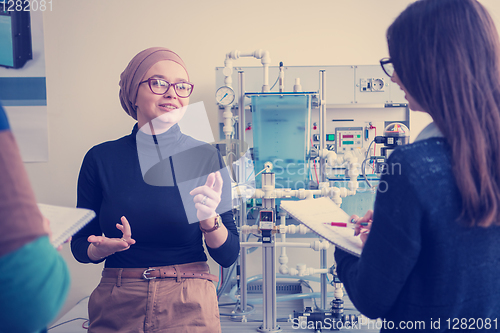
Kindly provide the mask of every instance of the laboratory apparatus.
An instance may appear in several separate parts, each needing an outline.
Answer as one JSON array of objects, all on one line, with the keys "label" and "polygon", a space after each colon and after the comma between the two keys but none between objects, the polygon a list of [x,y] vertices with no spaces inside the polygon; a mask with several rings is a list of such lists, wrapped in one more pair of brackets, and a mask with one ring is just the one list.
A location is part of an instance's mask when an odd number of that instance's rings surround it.
[{"label": "laboratory apparatus", "polygon": [[[257,330],[261,332],[279,332],[276,307],[276,282],[277,276],[304,278],[319,274],[321,293],[306,296],[320,298],[320,305],[313,309],[299,309],[290,315],[290,319],[333,318],[339,323],[355,322],[357,317],[343,312],[342,288],[327,258],[330,243],[321,239],[308,243],[298,241],[290,242],[286,235],[303,234],[310,232],[304,225],[298,224],[279,208],[281,200],[305,200],[317,197],[328,197],[349,214],[363,213],[372,206],[381,169],[376,167],[381,157],[387,157],[396,145],[409,143],[409,110],[401,90],[387,79],[379,65],[324,66],[272,66],[269,51],[257,50],[253,52],[232,51],[226,54],[225,66],[216,68],[216,100],[219,110],[222,155],[230,157],[229,164],[233,172],[233,195],[241,198],[234,208],[238,221],[242,251],[237,264],[237,283],[230,292],[237,302],[232,314],[246,322],[253,300],[247,297],[247,270],[249,249],[262,249],[262,290],[263,317],[262,324]],[[319,269],[302,264],[290,268],[286,248],[312,249],[319,252]],[[233,62],[242,57],[251,57],[261,60],[262,67],[235,67]],[[327,292],[329,274],[335,292]],[[278,248],[282,251],[277,261],[276,252]],[[248,241],[253,234],[258,241]],[[328,303],[328,296],[334,299]]]}]

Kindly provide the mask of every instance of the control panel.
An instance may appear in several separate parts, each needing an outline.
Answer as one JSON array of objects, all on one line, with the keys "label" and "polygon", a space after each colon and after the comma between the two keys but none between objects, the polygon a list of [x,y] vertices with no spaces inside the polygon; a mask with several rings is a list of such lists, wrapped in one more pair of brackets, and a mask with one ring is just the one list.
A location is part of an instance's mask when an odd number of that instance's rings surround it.
[{"label": "control panel", "polygon": [[[326,140],[326,149],[329,150],[335,151],[335,134],[330,134],[328,133],[327,132],[325,142]],[[312,135],[313,141],[313,148],[318,149],[319,149],[320,134],[314,134]]]},{"label": "control panel", "polygon": [[363,127],[336,127],[335,130],[335,138],[337,138],[335,148],[336,153],[341,153],[356,149],[357,148],[363,148]]}]

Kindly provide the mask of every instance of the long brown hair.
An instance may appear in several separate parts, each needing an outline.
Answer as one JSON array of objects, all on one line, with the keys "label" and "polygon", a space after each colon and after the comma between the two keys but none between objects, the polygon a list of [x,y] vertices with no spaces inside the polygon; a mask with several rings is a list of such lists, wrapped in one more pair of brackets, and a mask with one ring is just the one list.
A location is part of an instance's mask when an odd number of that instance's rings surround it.
[{"label": "long brown hair", "polygon": [[499,224],[500,213],[500,47],[498,34],[492,19],[486,9],[475,0],[420,0],[409,5],[392,24],[387,32],[389,51],[395,70],[402,83],[415,100],[429,113],[451,146],[453,171],[462,199],[462,213],[460,218],[466,225],[487,227],[493,224]]}]

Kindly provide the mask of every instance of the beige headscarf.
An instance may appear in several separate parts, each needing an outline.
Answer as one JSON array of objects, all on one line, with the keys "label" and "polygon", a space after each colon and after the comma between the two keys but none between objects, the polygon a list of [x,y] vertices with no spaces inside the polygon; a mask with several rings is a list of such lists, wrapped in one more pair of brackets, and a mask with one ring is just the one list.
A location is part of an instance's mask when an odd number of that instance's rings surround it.
[{"label": "beige headscarf", "polygon": [[119,96],[121,104],[125,111],[133,118],[137,120],[136,103],[137,95],[139,84],[147,71],[157,62],[165,60],[170,60],[175,62],[182,66],[187,71],[186,67],[182,59],[175,53],[167,48],[159,47],[153,47],[142,51],[135,56],[130,62],[125,70],[121,74],[119,83],[120,89]]}]

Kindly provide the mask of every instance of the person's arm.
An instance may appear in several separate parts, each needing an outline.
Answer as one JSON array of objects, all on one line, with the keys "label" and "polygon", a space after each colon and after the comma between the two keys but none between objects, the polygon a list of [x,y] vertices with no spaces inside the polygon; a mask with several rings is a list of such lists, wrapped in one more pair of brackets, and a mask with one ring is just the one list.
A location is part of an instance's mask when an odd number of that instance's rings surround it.
[{"label": "person's arm", "polygon": [[395,151],[387,163],[401,163],[401,174],[384,175],[376,198],[372,225],[360,259],[339,249],[335,249],[335,257],[338,275],[345,287],[350,299],[359,311],[370,318],[382,317],[392,308],[400,293],[419,256],[421,246],[420,241],[420,227],[423,214],[414,188],[409,184],[406,174],[411,171],[409,166],[404,164],[404,160],[400,159],[400,153]]},{"label": "person's arm", "polygon": [[[200,229],[207,230],[204,234],[208,251],[214,260],[224,267],[229,267],[237,258],[239,251],[239,238],[233,217],[232,210],[228,210],[227,196],[222,195],[223,191],[222,185],[227,186],[226,183],[230,183],[229,178],[223,183],[220,171],[208,175],[205,185],[196,188],[190,193],[193,197],[197,211],[197,215],[200,220]],[[216,223],[215,215],[219,213],[223,222],[216,230],[212,230]],[[211,216],[207,218],[202,218],[205,216]],[[221,214],[222,210],[226,212]],[[225,206],[226,208],[220,209]]]},{"label": "person's arm", "polygon": [[[208,186],[215,191],[206,192],[206,189],[201,191],[197,199],[196,194],[201,188],[191,192],[194,197],[194,201],[199,202],[199,198],[210,192],[216,192],[219,194],[207,196],[207,203],[210,207],[215,199],[208,199],[218,197],[219,202],[216,207],[212,207],[216,212],[206,210],[209,217],[218,214],[221,216],[222,224],[217,230],[204,234],[206,246],[211,257],[223,267],[229,267],[237,259],[240,250],[239,237],[232,212],[232,182],[229,173],[218,151],[212,157],[212,170],[219,170],[208,177],[215,177],[215,181],[213,184],[207,177]],[[206,230],[210,230],[215,225],[215,216],[201,221],[200,222],[200,227]],[[197,210],[206,208],[205,205],[201,205],[200,203],[196,203]]]},{"label": "person's arm", "polygon": [[30,333],[37,332],[47,326],[57,315],[65,302],[70,286],[70,273],[64,260],[50,242],[48,236],[43,236],[0,258],[0,308],[1,332],[8,332]]},{"label": "person's arm", "polygon": [[35,332],[44,328],[57,314],[64,303],[69,289],[70,279],[68,269],[65,262],[51,244],[43,225],[43,218],[37,206],[35,198],[16,143],[8,124],[6,116],[0,105],[0,185],[0,231],[0,296],[0,325],[2,332]]},{"label": "person's arm", "polygon": [[82,263],[99,263],[116,252],[126,250],[136,242],[132,237],[131,229],[125,216],[121,218],[121,224],[117,223],[116,227],[124,234],[121,238],[110,238],[102,236],[102,232],[99,222],[100,209],[102,201],[102,189],[95,156],[95,150],[91,149],[86,155],[82,164],[78,180],[77,199],[77,207],[91,209],[96,213],[96,217],[89,223],[72,237],[71,246],[72,253],[76,260]]},{"label": "person's arm", "polygon": [[[234,220],[233,215],[231,211],[219,215],[222,216],[221,217],[227,233],[227,237],[224,243],[220,246],[216,248],[211,248],[206,241],[208,251],[211,257],[219,264],[224,267],[228,267],[232,265],[238,257],[240,249],[239,238],[238,232]],[[206,234],[204,239],[207,239],[208,234]]]},{"label": "person's arm", "polygon": [[35,196],[30,184],[16,141],[11,131],[5,113],[0,105],[0,231],[0,256],[7,254],[38,238],[47,234],[43,226],[43,218],[37,206]]},{"label": "person's arm", "polygon": [[209,242],[210,238],[210,235],[205,235],[205,240],[209,254],[213,259],[223,267],[229,267],[235,262],[239,255],[240,249],[240,245],[239,236],[232,211],[233,198],[232,197],[232,183],[229,171],[230,166],[226,166],[219,152],[217,152],[217,158],[213,163],[219,167],[224,186],[223,185],[221,196],[221,201],[216,210],[220,215],[227,234],[227,235],[223,244],[217,247],[211,247]]},{"label": "person's arm", "polygon": [[83,161],[79,174],[77,192],[77,207],[91,209],[96,213],[96,217],[89,223],[72,237],[71,244],[71,250],[76,260],[82,263],[98,263],[104,261],[105,257],[94,261],[89,257],[88,252],[90,243],[87,238],[92,235],[99,236],[103,235],[99,223],[99,216],[102,199],[102,189],[99,179],[98,172],[93,149],[91,149],[86,155]]}]

